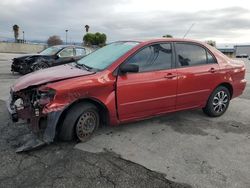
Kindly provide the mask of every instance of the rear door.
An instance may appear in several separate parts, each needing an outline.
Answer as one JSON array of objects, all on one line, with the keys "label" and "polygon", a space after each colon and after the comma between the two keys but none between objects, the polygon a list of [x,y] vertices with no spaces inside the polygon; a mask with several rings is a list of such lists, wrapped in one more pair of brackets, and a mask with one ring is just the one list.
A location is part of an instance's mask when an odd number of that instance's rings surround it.
[{"label": "rear door", "polygon": [[176,59],[178,79],[177,96],[176,109],[182,109],[193,108],[201,106],[205,104],[210,94],[212,89],[216,85],[218,80],[220,80],[219,66],[214,56],[204,47],[198,44],[194,43],[180,42],[175,43]]},{"label": "rear door", "polygon": [[117,97],[118,111],[119,117],[121,121],[151,116],[157,114],[163,113],[167,111],[175,110],[176,98],[177,80],[176,69],[173,68],[173,52],[171,43],[162,43],[148,46],[142,49],[130,58],[124,63],[135,64],[139,66],[139,73],[129,73],[122,75],[118,75],[117,82]]}]

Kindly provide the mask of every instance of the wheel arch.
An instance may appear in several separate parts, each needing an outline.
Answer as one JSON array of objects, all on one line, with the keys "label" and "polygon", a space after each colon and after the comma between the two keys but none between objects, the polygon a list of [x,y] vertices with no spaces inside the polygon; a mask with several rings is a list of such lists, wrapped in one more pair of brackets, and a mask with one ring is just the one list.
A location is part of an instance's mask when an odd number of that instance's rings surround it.
[{"label": "wheel arch", "polygon": [[216,88],[220,86],[224,86],[225,87],[229,90],[230,94],[230,100],[232,98],[233,94],[233,87],[230,83],[226,82],[224,82],[222,83],[217,86],[216,87]]},{"label": "wheel arch", "polygon": [[101,125],[108,125],[109,123],[109,112],[105,104],[99,100],[95,98],[82,98],[73,102],[65,108],[59,118],[59,119],[56,127],[57,131],[63,121],[68,111],[75,105],[80,103],[84,103],[85,102],[90,103],[94,105],[98,108],[99,112]]},{"label": "wheel arch", "polygon": [[30,66],[31,71],[34,71],[34,67],[38,65],[40,63],[45,63],[48,67],[47,68],[51,66],[49,63],[49,61],[42,57],[38,57],[38,58],[34,60],[34,61]]}]

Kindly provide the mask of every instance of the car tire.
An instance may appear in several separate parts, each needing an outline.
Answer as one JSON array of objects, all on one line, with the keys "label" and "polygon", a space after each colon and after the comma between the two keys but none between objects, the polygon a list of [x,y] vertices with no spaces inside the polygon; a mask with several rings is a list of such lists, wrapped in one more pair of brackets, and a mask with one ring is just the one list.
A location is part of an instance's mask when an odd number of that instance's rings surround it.
[{"label": "car tire", "polygon": [[80,103],[76,104],[68,110],[66,115],[63,121],[59,131],[59,138],[64,141],[71,141],[75,139],[76,138],[81,141],[84,142],[90,139],[94,132],[99,126],[100,121],[100,117],[96,106],[90,103]]},{"label": "car tire", "polygon": [[32,67],[33,72],[34,71],[36,71],[44,69],[49,67],[49,66],[46,62],[42,61],[38,62]]},{"label": "car tire", "polygon": [[205,107],[203,108],[203,112],[209,116],[212,117],[218,117],[225,113],[229,105],[231,97],[229,90],[225,87],[224,86],[220,86],[216,88],[210,96]]}]

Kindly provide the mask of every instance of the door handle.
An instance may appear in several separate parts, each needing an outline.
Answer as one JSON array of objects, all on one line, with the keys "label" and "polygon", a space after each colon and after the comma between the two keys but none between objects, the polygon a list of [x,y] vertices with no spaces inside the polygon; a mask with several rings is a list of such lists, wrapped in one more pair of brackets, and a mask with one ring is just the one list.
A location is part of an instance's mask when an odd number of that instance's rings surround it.
[{"label": "door handle", "polygon": [[209,69],[209,72],[214,73],[216,72],[216,69],[212,67],[212,68]]},{"label": "door handle", "polygon": [[177,78],[177,74],[169,73],[168,74],[164,76],[164,78],[171,79],[175,78],[176,76]]}]

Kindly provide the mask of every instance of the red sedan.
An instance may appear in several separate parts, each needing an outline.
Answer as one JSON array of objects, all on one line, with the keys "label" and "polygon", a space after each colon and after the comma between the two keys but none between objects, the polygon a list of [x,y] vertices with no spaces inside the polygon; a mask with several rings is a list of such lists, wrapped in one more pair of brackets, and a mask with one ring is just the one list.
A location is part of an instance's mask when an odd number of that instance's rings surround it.
[{"label": "red sedan", "polygon": [[90,137],[100,124],[115,125],[139,120],[158,115],[176,111],[198,108],[202,108],[207,115],[214,117],[221,116],[227,109],[231,99],[241,95],[246,85],[245,74],[245,67],[243,62],[230,59],[211,46],[197,41],[180,39],[161,39],[142,41],[121,41],[112,43],[92,53],[71,65],[64,65],[43,70],[22,77],[11,87],[11,99],[8,106],[14,122],[20,118],[29,120],[37,133],[43,130],[42,142],[47,143],[52,142],[56,134],[63,140],[71,140],[76,137],[83,141]]}]

